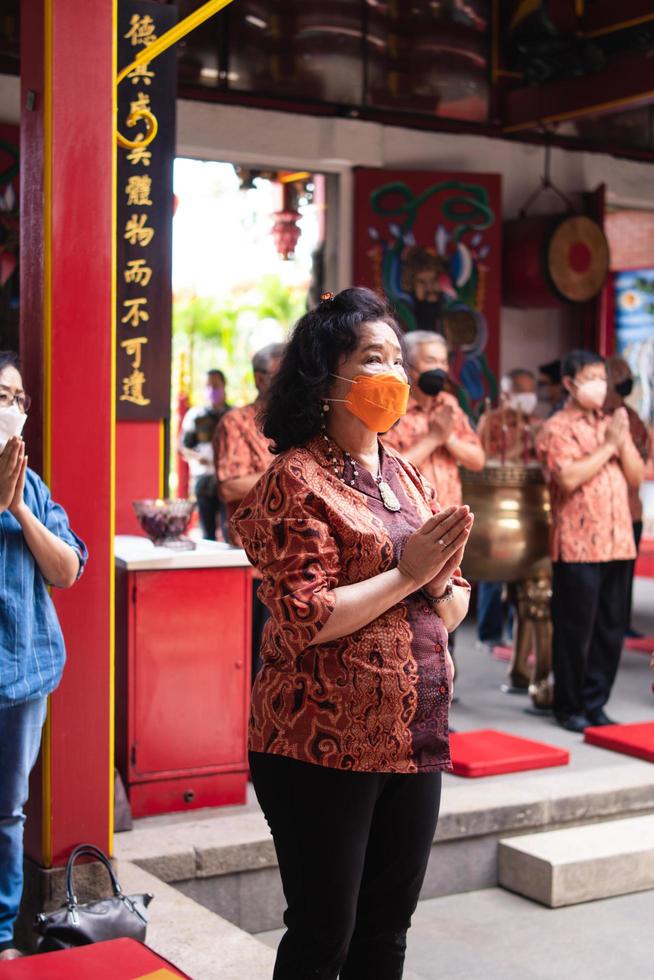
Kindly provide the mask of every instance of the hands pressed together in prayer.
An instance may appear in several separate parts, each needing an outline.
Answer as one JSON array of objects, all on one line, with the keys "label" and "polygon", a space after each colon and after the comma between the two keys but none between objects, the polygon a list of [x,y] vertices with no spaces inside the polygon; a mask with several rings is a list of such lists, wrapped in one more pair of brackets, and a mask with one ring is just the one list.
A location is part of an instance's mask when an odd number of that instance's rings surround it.
[{"label": "hands pressed together in prayer", "polygon": [[23,496],[28,458],[25,453],[25,445],[21,437],[13,436],[8,441],[0,456],[0,513],[9,510],[15,517],[23,504]]},{"label": "hands pressed together in prayer", "polygon": [[411,579],[417,588],[423,587],[431,596],[436,597],[443,595],[452,576],[461,564],[465,547],[473,524],[474,518],[468,506],[455,507],[451,506],[428,520],[421,528],[409,537],[398,566],[401,573]]},{"label": "hands pressed together in prayer", "polygon": [[619,455],[621,447],[625,439],[630,438],[630,432],[628,415],[625,407],[620,407],[613,413],[607,427],[605,436],[606,442],[612,445],[616,454]]},{"label": "hands pressed together in prayer", "polygon": [[452,434],[453,430],[455,417],[452,405],[446,404],[439,407],[432,413],[429,424],[429,434],[437,440],[438,445],[445,445]]}]

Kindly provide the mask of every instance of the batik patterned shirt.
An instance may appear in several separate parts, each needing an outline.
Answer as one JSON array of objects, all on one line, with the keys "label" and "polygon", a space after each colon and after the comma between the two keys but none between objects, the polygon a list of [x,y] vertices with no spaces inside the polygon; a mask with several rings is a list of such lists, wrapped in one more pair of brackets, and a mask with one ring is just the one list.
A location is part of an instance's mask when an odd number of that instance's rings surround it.
[{"label": "batik patterned shirt", "polygon": [[[647,428],[637,412],[629,406],[625,406],[628,416],[631,436],[635,446],[644,462],[647,463],[650,452],[650,438]],[[629,486],[628,491],[630,511],[633,522],[641,521],[643,517],[643,506],[640,494],[640,488],[635,486]]]},{"label": "batik patterned shirt", "polygon": [[360,466],[356,478],[352,466],[336,448],[339,475],[335,474],[325,453],[325,443],[318,437],[305,446],[279,455],[232,519],[251,561],[264,578],[258,594],[271,612],[261,646],[263,665],[253,685],[249,745],[253,751],[277,754],[306,762],[355,771],[412,773],[450,768],[448,717],[450,694],[446,659],[447,631],[441,619],[417,591],[350,635],[323,644],[310,645],[335,609],[335,588],[367,580],[397,565],[408,537],[439,509],[433,494],[413,467],[380,448],[382,474],[402,504],[398,513],[385,510],[374,478]]},{"label": "batik patterned shirt", "polygon": [[[214,436],[214,457],[216,461],[216,475],[219,484],[225,481],[263,473],[271,463],[273,457],[270,451],[270,442],[263,434],[258,424],[257,417],[260,407],[260,402],[256,401],[246,406],[232,409],[223,416],[216,429]],[[230,518],[239,506],[240,501],[227,502],[227,513]],[[237,536],[232,535],[232,544],[240,544]]]},{"label": "batik patterned shirt", "polygon": [[[0,707],[21,703],[51,693],[59,684],[65,661],[64,642],[56,611],[45,580],[25,540],[20,524],[9,511],[0,513]],[[24,501],[36,518],[57,537],[71,547],[79,558],[81,573],[88,557],[85,545],[70,528],[67,516],[63,508],[52,500],[49,490],[37,474],[28,468],[26,475]]]},{"label": "batik patterned shirt", "polygon": [[[384,444],[396,450],[401,455],[409,450],[422,438],[428,434],[434,411],[448,404],[453,410],[454,421],[452,433],[459,440],[474,445],[480,445],[479,438],[472,428],[467,417],[454,396],[446,392],[442,392],[433,399],[433,403],[429,408],[425,408],[413,398],[410,398],[407,412],[392,429],[383,436]],[[435,490],[440,506],[445,507],[462,504],[462,486],[457,461],[445,446],[438,446],[418,467],[421,474]]]},{"label": "batik patterned shirt", "polygon": [[519,464],[536,462],[535,445],[535,436],[542,422],[534,415],[526,419],[512,408],[500,409],[492,410],[482,415],[477,430],[477,434],[484,449],[487,461],[503,462]]},{"label": "batik patterned shirt", "polygon": [[561,486],[556,477],[569,463],[584,459],[604,444],[609,417],[600,412],[585,413],[569,402],[566,407],[545,422],[537,439],[536,450],[549,481],[552,512],[550,551],[552,560],[574,563],[599,562],[634,559],[636,555],[628,496],[628,486],[618,458],[614,456],[589,480],[570,493]]}]

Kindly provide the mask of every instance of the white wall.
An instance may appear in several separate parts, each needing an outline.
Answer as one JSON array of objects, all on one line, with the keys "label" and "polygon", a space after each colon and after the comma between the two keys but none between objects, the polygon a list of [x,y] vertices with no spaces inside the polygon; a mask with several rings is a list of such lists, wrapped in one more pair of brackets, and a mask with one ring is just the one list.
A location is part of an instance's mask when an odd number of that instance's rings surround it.
[{"label": "white wall", "polygon": [[0,122],[11,124],[20,124],[20,81],[18,77],[6,75],[0,75]]}]

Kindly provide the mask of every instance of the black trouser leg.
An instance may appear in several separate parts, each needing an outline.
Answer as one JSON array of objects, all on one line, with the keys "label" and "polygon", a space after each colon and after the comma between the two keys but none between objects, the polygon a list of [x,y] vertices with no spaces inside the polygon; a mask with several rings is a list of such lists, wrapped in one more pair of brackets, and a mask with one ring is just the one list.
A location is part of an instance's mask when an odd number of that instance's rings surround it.
[{"label": "black trouser leg", "polygon": [[[635,574],[635,568],[636,560],[628,562],[629,568],[629,572],[627,598],[627,613],[626,630],[631,626],[631,620],[633,600],[633,582]],[[633,530],[637,555],[638,554],[640,541],[642,536],[643,526],[643,521],[633,522]]]},{"label": "black trouser leg", "polygon": [[[402,977],[406,946],[406,934],[418,901],[437,824],[440,801],[441,773],[436,774],[394,775],[385,786],[375,808],[366,855],[357,910],[356,924],[346,961],[341,970],[340,980],[398,980]],[[400,829],[404,824],[409,832],[402,833]]]},{"label": "black trouser leg", "polygon": [[287,929],[279,947],[273,980],[334,980],[338,976],[362,980],[398,980],[402,976],[405,936],[422,882],[436,824],[440,787],[440,773],[413,775],[347,772],[262,753],[250,753],[250,768],[256,793],[272,832],[288,907],[284,917]]},{"label": "black trouser leg", "polygon": [[561,719],[583,712],[582,694],[586,661],[591,647],[600,593],[601,563],[579,563],[553,562],[552,605],[553,642],[552,653],[554,680],[554,714]]},{"label": "black trouser leg", "polygon": [[203,536],[203,539],[216,540],[216,519],[218,511],[219,500],[210,496],[198,495],[197,500],[198,513]]},{"label": "black trouser leg", "polygon": [[614,561],[600,564],[600,592],[591,645],[587,657],[582,693],[582,707],[585,714],[591,716],[605,705],[608,701],[618,668],[627,621],[627,603],[630,569],[630,561]]}]

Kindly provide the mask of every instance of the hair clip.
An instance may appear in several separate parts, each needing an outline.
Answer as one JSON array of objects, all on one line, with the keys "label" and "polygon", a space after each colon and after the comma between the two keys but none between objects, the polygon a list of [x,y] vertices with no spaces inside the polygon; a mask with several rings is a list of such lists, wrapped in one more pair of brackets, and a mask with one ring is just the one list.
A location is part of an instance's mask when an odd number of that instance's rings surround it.
[{"label": "hair clip", "polygon": [[320,294],[320,302],[330,302],[334,300],[334,294],[331,292],[325,292]]}]

